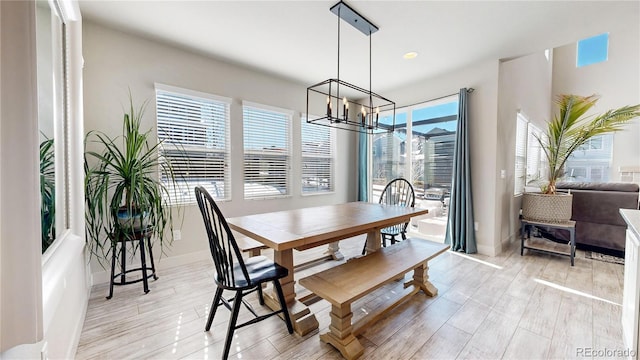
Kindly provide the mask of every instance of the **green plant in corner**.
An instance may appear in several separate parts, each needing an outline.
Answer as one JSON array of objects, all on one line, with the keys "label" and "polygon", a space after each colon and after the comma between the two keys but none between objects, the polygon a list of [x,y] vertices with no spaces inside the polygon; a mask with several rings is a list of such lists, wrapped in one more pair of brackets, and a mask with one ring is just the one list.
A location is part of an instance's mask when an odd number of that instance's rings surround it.
[{"label": "green plant in corner", "polygon": [[41,230],[42,250],[43,254],[52,243],[55,239],[55,187],[54,183],[55,179],[54,156],[54,139],[46,139],[41,142],[39,147],[40,167],[40,181],[41,203]]},{"label": "green plant in corner", "polygon": [[565,175],[564,167],[567,161],[574,152],[586,144],[588,140],[595,136],[621,130],[624,125],[640,115],[640,104],[609,110],[599,115],[584,116],[596,103],[600,97],[593,95],[589,96],[567,95],[559,95],[556,101],[559,111],[547,125],[546,134],[541,137],[536,137],[546,156],[548,169],[547,183],[541,187],[544,194],[556,194],[556,182]]},{"label": "green plant in corner", "polygon": [[151,130],[144,132],[140,129],[146,102],[137,110],[130,95],[129,111],[124,113],[122,135],[112,138],[100,131],[89,131],[85,140],[85,149],[89,146],[99,146],[101,151],[85,151],[85,172],[86,236],[90,254],[97,257],[102,266],[102,260],[108,259],[113,239],[124,236],[133,237],[135,232],[151,231],[158,240],[162,249],[166,237],[171,242],[173,238],[173,217],[172,206],[167,186],[177,186],[172,166],[160,153],[161,143],[150,144]]}]

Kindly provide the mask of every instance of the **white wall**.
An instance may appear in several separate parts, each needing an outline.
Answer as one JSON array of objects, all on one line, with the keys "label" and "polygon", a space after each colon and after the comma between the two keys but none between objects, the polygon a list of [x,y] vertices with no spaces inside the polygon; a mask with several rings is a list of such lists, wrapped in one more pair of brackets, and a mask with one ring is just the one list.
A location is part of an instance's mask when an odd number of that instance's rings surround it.
[{"label": "white wall", "polygon": [[[640,3],[636,2],[635,21],[631,22],[618,23],[609,28],[609,49],[607,61],[578,68],[576,66],[576,42],[555,49],[553,63],[553,94],[574,94],[583,95],[600,94],[601,98],[591,113],[598,114],[613,108],[640,103],[640,27]],[[610,177],[610,181],[616,181],[620,179],[618,172],[619,166],[640,166],[640,119],[636,119],[622,131],[614,134],[613,156]],[[598,34],[590,34],[584,37],[594,36]]]},{"label": "white wall", "polygon": [[497,206],[496,215],[498,233],[502,244],[506,244],[516,236],[520,226],[518,215],[521,204],[521,196],[514,196],[515,164],[516,115],[519,110],[532,122],[543,128],[542,124],[549,119],[551,109],[552,55],[547,59],[543,51],[529,55],[501,62],[499,74],[498,125],[498,143],[497,162],[499,171],[504,170],[505,178],[498,178],[495,191]]},{"label": "white wall", "polygon": [[[127,104],[129,87],[136,103],[149,102],[143,122],[143,128],[155,128],[155,97],[154,82],[232,98],[231,111],[231,179],[234,184],[243,184],[242,164],[243,160],[242,135],[242,100],[293,110],[293,160],[291,180],[291,198],[268,200],[243,200],[243,186],[233,186],[232,200],[218,204],[226,217],[344,202],[356,200],[356,154],[353,134],[345,131],[337,131],[336,193],[325,195],[301,196],[300,147],[300,113],[306,110],[306,86],[213,59],[168,45],[114,30],[95,23],[84,22],[84,78],[85,130],[99,129],[113,136],[121,133],[123,105]],[[165,263],[187,261],[194,256],[207,256],[208,248],[201,216],[196,205],[184,207],[184,222],[181,226],[183,238],[164,250],[169,257]],[[94,282],[107,281],[102,268],[93,265]],[[156,254],[160,254],[159,249],[154,249]]]},{"label": "white wall", "polygon": [[[0,282],[1,305],[0,314],[2,332],[0,357],[5,359],[70,358],[74,356],[82,327],[88,299],[83,233],[82,158],[75,149],[75,143],[68,143],[69,151],[67,155],[69,175],[69,210],[68,229],[58,228],[58,238],[43,256],[41,251],[38,158],[39,137],[37,109],[38,96],[36,82],[35,3],[27,1],[2,1],[0,5],[2,12],[1,32],[2,38],[1,96],[2,110],[0,152],[1,186],[0,235],[2,247],[2,264]],[[73,137],[82,119],[78,115],[82,99],[78,92],[81,85],[80,71],[81,51],[79,44],[82,29],[78,22],[68,23],[69,60],[68,85],[70,92],[68,134]],[[64,154],[61,145],[56,154]],[[76,137],[76,142],[82,143],[82,137]]]},{"label": "white wall", "polygon": [[11,351],[18,345],[37,342],[43,339],[40,225],[39,187],[38,162],[39,164],[35,41],[35,2],[10,2],[2,1],[0,5],[2,11],[0,21],[0,75],[2,80],[0,90],[2,108],[0,126],[0,165],[2,177],[0,181],[0,238],[2,243],[0,277],[1,318],[0,358],[19,353]]},{"label": "white wall", "polygon": [[476,239],[479,253],[494,256],[502,250],[496,229],[496,218],[497,214],[495,190],[498,179],[498,173],[496,161],[496,153],[503,150],[498,138],[498,103],[498,77],[499,61],[491,60],[433,78],[422,80],[413,84],[409,84],[395,91],[385,92],[384,96],[395,101],[400,106],[411,104],[453,93],[457,93],[460,88],[475,88],[474,92],[469,95],[469,133],[470,137],[472,182],[475,220],[478,224]]}]

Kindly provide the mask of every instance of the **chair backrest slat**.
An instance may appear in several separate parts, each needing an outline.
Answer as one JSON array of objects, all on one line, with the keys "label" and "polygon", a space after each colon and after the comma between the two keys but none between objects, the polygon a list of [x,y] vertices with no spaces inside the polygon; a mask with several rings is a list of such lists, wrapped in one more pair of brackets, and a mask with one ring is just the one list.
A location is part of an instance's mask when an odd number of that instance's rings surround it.
[{"label": "chair backrest slat", "polygon": [[203,219],[209,242],[209,246],[216,270],[216,281],[222,286],[228,288],[233,288],[236,283],[236,274],[234,271],[234,267],[241,269],[246,284],[250,284],[250,279],[239,248],[231,231],[225,219],[217,205],[211,196],[204,187],[199,186],[195,188],[195,194]]},{"label": "chair backrest slat", "polygon": [[405,178],[396,178],[389,182],[384,189],[379,200],[379,203],[389,205],[394,205],[412,207],[415,205],[415,194],[412,186]]},{"label": "chair backrest slat", "polygon": [[[385,187],[380,197],[379,202],[380,204],[401,206],[408,207],[415,207],[415,193],[413,187],[409,182],[409,181],[403,178],[397,178],[390,181]],[[395,233],[405,232],[408,225],[408,221],[407,223],[396,225],[390,227]]]}]

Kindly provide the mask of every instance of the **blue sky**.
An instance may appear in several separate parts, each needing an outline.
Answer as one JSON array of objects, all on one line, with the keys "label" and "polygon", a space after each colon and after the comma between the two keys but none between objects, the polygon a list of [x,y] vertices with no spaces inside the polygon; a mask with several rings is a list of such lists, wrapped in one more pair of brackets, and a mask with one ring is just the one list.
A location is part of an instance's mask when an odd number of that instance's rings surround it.
[{"label": "blue sky", "polygon": [[[452,102],[433,106],[429,106],[413,110],[412,113],[412,121],[417,121],[452,115],[456,115],[458,110],[458,100]],[[457,122],[455,121],[450,121],[441,123],[417,126],[413,126],[413,131],[418,131],[424,133],[426,133],[436,127],[450,131],[455,131]],[[407,120],[407,113],[402,110],[396,111],[396,125],[401,124],[406,124]],[[391,114],[386,116],[381,116],[380,123],[385,124],[392,124],[392,118]]]}]

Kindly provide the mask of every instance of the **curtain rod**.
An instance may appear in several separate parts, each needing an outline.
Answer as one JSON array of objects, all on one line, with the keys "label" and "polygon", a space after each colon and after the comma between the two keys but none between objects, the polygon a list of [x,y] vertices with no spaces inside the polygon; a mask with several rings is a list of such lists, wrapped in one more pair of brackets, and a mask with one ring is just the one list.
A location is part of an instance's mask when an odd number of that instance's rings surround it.
[{"label": "curtain rod", "polygon": [[[439,100],[445,98],[455,95],[459,95],[459,92],[455,92],[457,93],[454,93],[427,100],[421,101],[417,103],[406,105],[396,107],[396,109],[401,109],[418,105],[433,101]],[[468,88],[466,93],[472,93],[474,90],[474,88]]]}]

